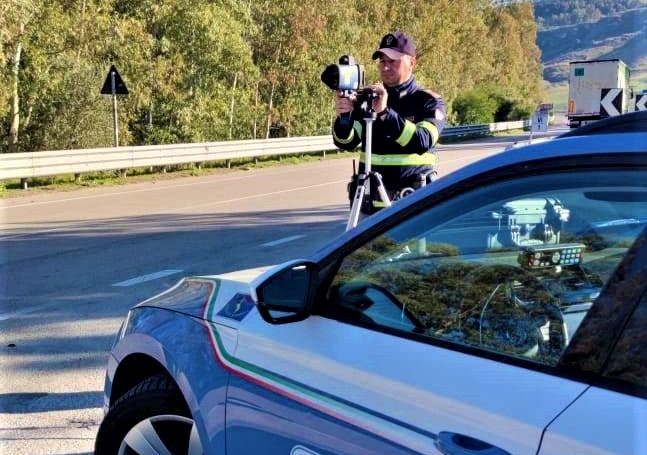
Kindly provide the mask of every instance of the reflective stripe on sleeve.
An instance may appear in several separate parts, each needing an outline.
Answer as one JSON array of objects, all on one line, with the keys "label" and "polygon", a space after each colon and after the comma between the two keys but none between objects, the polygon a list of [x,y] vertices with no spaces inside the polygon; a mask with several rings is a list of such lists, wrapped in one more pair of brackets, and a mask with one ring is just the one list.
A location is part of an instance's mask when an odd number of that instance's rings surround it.
[{"label": "reflective stripe on sleeve", "polygon": [[410,120],[406,120],[402,131],[400,135],[395,142],[404,147],[410,142],[413,137],[415,133],[416,127]]},{"label": "reflective stripe on sleeve", "polygon": [[362,138],[363,136],[363,127],[361,123],[359,121],[355,120],[353,126],[354,129],[359,138]]},{"label": "reflective stripe on sleeve", "polygon": [[[422,154],[379,154],[371,153],[371,164],[378,166],[412,166],[435,165],[436,159],[434,153],[426,152]],[[365,156],[364,152],[360,152],[360,162],[365,163]]]},{"label": "reflective stripe on sleeve", "polygon": [[348,137],[344,139],[337,136],[334,129],[333,130],[333,138],[338,142],[341,144],[346,144],[350,143],[354,139],[355,131],[354,129],[351,129],[350,133]]},{"label": "reflective stripe on sleeve", "polygon": [[432,145],[435,145],[437,142],[439,137],[439,133],[437,127],[433,123],[426,121],[421,121],[416,124],[416,125],[429,131],[432,136]]},{"label": "reflective stripe on sleeve", "polygon": [[361,123],[356,120],[353,124],[353,128],[350,132],[348,137],[344,139],[338,137],[335,132],[333,128],[333,136],[335,140],[341,144],[347,144],[353,141],[356,133],[361,140],[363,132],[363,127]]}]

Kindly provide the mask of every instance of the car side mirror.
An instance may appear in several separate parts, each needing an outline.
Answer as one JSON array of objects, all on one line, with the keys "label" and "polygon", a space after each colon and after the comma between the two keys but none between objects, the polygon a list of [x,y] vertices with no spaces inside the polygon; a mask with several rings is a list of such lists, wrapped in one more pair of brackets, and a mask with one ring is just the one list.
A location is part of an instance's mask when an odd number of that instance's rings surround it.
[{"label": "car side mirror", "polygon": [[273,324],[277,324],[300,321],[308,317],[310,313],[309,299],[313,276],[314,263],[308,262],[302,262],[291,264],[273,274],[256,288],[259,312],[265,321]]}]

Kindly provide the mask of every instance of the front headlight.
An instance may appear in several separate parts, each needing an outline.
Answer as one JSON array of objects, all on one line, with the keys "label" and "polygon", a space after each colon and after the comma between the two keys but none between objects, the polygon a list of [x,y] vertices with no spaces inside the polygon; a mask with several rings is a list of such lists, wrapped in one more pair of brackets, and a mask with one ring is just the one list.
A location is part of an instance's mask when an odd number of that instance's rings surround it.
[{"label": "front headlight", "polygon": [[125,318],[120,327],[113,342],[112,347],[113,349],[119,341],[125,336],[127,329],[130,323],[131,315],[131,311],[128,311],[126,318]]}]

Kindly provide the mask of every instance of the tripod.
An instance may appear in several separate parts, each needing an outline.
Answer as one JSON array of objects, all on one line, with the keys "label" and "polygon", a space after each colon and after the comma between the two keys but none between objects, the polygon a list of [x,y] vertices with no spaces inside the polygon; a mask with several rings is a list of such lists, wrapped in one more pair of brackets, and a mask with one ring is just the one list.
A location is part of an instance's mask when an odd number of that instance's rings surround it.
[{"label": "tripod", "polygon": [[364,114],[363,119],[365,123],[365,136],[362,142],[362,149],[365,159],[363,171],[359,173],[357,180],[357,184],[349,218],[346,229],[348,231],[357,225],[362,205],[366,196],[370,196],[370,183],[373,182],[376,187],[379,196],[385,207],[391,206],[391,202],[382,181],[382,178],[380,174],[371,170],[372,134],[373,123],[376,118],[376,114],[373,109],[369,98],[368,106],[363,110]]}]

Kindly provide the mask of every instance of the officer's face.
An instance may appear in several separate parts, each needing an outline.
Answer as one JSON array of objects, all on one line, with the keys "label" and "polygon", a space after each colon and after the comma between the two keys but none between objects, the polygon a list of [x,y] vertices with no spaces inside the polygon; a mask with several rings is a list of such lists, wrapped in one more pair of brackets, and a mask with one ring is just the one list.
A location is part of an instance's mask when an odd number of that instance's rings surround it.
[{"label": "officer's face", "polygon": [[378,66],[381,79],[385,86],[397,86],[407,81],[411,76],[413,68],[415,65],[415,58],[408,55],[404,55],[399,59],[395,60],[390,58],[385,55],[381,55],[379,59]]}]

